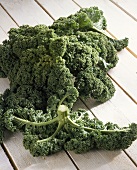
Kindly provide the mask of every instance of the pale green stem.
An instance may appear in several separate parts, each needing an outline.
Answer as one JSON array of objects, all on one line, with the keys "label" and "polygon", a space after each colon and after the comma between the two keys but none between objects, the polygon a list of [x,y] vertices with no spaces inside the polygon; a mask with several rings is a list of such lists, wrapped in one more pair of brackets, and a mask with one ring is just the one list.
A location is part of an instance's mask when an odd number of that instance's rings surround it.
[{"label": "pale green stem", "polygon": [[59,105],[60,106],[63,102],[69,95],[70,94],[67,94],[60,100]]},{"label": "pale green stem", "polygon": [[46,122],[33,122],[20,118],[19,118],[15,116],[14,115],[14,119],[21,122],[25,124],[36,126],[42,126],[49,125],[50,124],[58,121],[58,117],[55,118]]},{"label": "pale green stem", "polygon": [[54,131],[53,135],[48,138],[36,141],[39,143],[42,142],[45,142],[55,137],[60,130],[62,128],[63,124],[59,123],[57,128],[55,132]]},{"label": "pale green stem", "polygon": [[[83,127],[74,122],[68,117],[69,118],[67,118],[69,123],[73,126],[77,128],[81,127],[82,128],[85,130],[89,131],[93,131],[97,130],[97,129],[86,127],[83,126]],[[121,129],[109,130],[98,130],[102,133],[107,133],[120,132],[128,132],[129,130],[129,128],[125,129]]]}]

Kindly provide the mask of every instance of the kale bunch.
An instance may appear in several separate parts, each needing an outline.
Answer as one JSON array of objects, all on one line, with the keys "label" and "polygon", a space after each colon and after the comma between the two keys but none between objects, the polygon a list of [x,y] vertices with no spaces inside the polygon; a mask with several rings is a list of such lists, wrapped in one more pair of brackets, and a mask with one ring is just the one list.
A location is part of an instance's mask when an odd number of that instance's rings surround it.
[{"label": "kale bunch", "polygon": [[105,125],[101,122],[97,120],[90,120],[86,112],[80,110],[76,112],[72,111],[73,105],[79,96],[85,98],[91,97],[97,101],[104,102],[112,98],[115,92],[114,86],[111,80],[107,75],[108,70],[116,66],[118,59],[117,52],[128,46],[128,39],[116,40],[105,35],[104,31],[107,25],[103,12],[96,7],[91,7],[82,9],[75,14],[65,17],[60,18],[54,22],[51,26],[41,25],[32,26],[26,25],[10,29],[9,34],[9,39],[0,44],[0,76],[9,78],[10,84],[10,88],[5,91],[0,98],[0,141],[2,143],[4,128],[8,129],[13,132],[17,130],[21,131],[24,136],[23,142],[26,149],[29,149],[33,156],[46,155],[51,154],[63,149],[73,150],[79,153],[87,151],[93,148],[100,148],[112,150],[117,149],[126,149],[136,138],[136,124],[132,124],[125,128],[120,128],[110,123]]},{"label": "kale bunch", "polygon": [[[2,75],[10,80],[10,90],[4,94],[4,98],[7,108],[22,106],[31,107],[38,109],[46,110],[51,96],[55,93],[59,93],[59,96],[55,95],[60,100],[64,94],[60,95],[60,91],[63,90],[66,92],[66,86],[70,86],[70,84],[76,88],[79,93],[79,96],[86,98],[91,97],[99,101],[104,102],[110,99],[114,95],[115,89],[110,79],[107,75],[108,70],[116,66],[118,59],[117,52],[127,46],[128,42],[127,38],[120,40],[115,40],[105,35],[102,30],[106,28],[106,20],[103,15],[103,12],[96,7],[82,9],[75,14],[67,17],[56,20],[51,26],[39,25],[32,27],[27,25],[21,26],[18,28],[12,28],[9,32],[9,39],[4,41],[2,45],[0,45],[0,69]],[[60,77],[61,73],[61,65],[64,65],[62,71],[64,76]],[[52,80],[54,80],[54,84],[51,88]],[[66,75],[71,82],[65,79]],[[56,76],[59,76],[58,80]]]}]

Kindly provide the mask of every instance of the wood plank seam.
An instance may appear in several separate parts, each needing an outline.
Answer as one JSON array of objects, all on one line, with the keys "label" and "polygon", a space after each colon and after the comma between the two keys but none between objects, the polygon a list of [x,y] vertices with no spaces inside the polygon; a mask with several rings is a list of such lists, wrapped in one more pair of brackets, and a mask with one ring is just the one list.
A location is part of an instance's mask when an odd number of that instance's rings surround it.
[{"label": "wood plank seam", "polygon": [[109,77],[116,83],[127,96],[136,104],[137,104],[137,102],[125,89],[119,84],[117,82],[112,76],[108,74]]},{"label": "wood plank seam", "polygon": [[12,158],[5,146],[3,142],[1,145],[1,146],[4,151],[6,155],[9,160],[10,163],[14,170],[18,170],[18,168],[17,168],[15,163]]},{"label": "wood plank seam", "polygon": [[0,26],[0,27],[3,31],[6,35],[7,34],[5,30]]},{"label": "wood plank seam", "polygon": [[74,0],[72,0],[75,4],[81,8],[83,8]]},{"label": "wood plank seam", "polygon": [[40,4],[37,0],[33,0],[47,13],[53,20],[55,20],[51,14]]},{"label": "wood plank seam", "polygon": [[9,13],[4,7],[1,3],[0,5],[3,9],[9,16],[15,23],[19,28],[19,25]]},{"label": "wood plank seam", "polygon": [[137,164],[134,160],[134,158],[133,160],[131,156],[130,158],[130,155],[125,151],[127,150],[123,150],[124,152],[127,156],[133,163],[137,168]]},{"label": "wood plank seam", "polygon": [[81,170],[78,168],[78,166],[69,152],[70,151],[67,151],[65,150],[66,153],[76,168],[77,170]]},{"label": "wood plank seam", "polygon": [[91,109],[92,108],[89,108],[85,101],[85,99],[84,101],[81,97],[80,99],[81,101],[86,107],[94,117],[94,118],[99,119],[97,117]]},{"label": "wood plank seam", "polygon": [[119,8],[128,15],[134,20],[137,22],[137,19],[131,14],[121,6],[112,0],[109,1],[111,2]]}]

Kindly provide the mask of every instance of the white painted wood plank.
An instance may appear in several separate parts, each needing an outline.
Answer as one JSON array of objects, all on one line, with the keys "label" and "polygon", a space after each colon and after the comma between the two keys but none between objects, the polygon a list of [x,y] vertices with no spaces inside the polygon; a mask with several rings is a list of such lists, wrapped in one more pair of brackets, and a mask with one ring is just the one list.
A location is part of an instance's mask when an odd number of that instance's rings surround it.
[{"label": "white painted wood plank", "polygon": [[[137,93],[135,93],[137,85],[137,73],[136,75],[137,69],[137,58],[135,58],[126,50],[125,50],[118,54],[119,58],[120,59],[118,64],[114,70],[112,69],[109,73],[109,74],[114,80],[118,82],[118,83],[133,99],[137,104]],[[65,17],[71,15],[69,14],[74,13],[80,9],[77,5],[71,2],[73,1],[66,0],[60,1],[62,0],[55,0],[57,1],[51,0],[52,1],[37,0],[50,14],[52,17],[56,19],[60,17],[61,16]],[[86,3],[86,1],[81,1],[84,3]],[[120,24],[119,26],[119,30],[121,28]],[[62,6],[63,3],[63,8]],[[69,6],[69,10],[68,8]],[[132,68],[131,66],[132,64]]]},{"label": "white painted wood plank", "polygon": [[136,170],[136,167],[129,159],[125,154],[124,152],[118,151],[100,151],[94,150],[84,154],[75,154],[74,152],[70,152],[71,155],[76,163],[79,165],[80,169],[81,170]]},{"label": "white painted wood plank", "polygon": [[1,3],[8,12],[14,19],[19,25],[26,24],[32,25],[33,26],[39,24],[43,24],[50,25],[52,24],[52,20],[46,12],[40,8],[40,7],[35,1],[31,0],[11,0],[13,1],[6,0],[2,0]]},{"label": "white painted wood plank", "polygon": [[135,21],[129,16],[119,8],[111,2],[107,0],[100,0],[102,1],[94,0],[85,0],[87,1],[79,0],[75,0],[75,2],[76,2],[82,7],[98,6],[104,13],[105,17],[106,17],[108,26],[107,27],[108,30],[119,39],[126,37],[130,38],[129,39],[129,46],[128,46],[136,55],[137,53],[137,45],[136,47],[137,41],[137,22]]},{"label": "white painted wood plank", "polygon": [[13,168],[10,163],[9,160],[6,155],[1,146],[0,147],[0,170],[13,170]]},{"label": "white painted wood plank", "polygon": [[[136,163],[137,161],[137,139],[127,150],[126,148],[126,153],[134,160],[135,160]],[[137,164],[136,165],[137,167]]]},{"label": "white painted wood plank", "polygon": [[1,44],[3,40],[7,38],[7,34],[5,33],[1,27],[0,28],[0,38],[1,36],[0,40],[0,44]]},{"label": "white painted wood plank", "polygon": [[79,8],[73,1],[69,0],[52,0],[48,1],[42,0],[36,0],[36,2],[40,3],[44,8],[45,9],[48,11],[55,20],[62,16],[66,17],[71,14],[74,14],[77,10],[78,12]]},{"label": "white painted wood plank", "polygon": [[[6,33],[8,32],[11,27],[17,27],[16,23],[12,20],[2,7],[0,5],[0,26],[2,30]],[[2,36],[1,39],[3,38]],[[1,36],[1,32],[0,34]]]},{"label": "white painted wood plank", "polygon": [[8,87],[9,89],[9,80],[6,78],[0,78],[0,94],[2,94]]},{"label": "white painted wood plank", "polygon": [[130,97],[137,103],[137,91],[136,93],[137,87],[137,58],[134,57],[125,49],[118,53],[119,61],[115,68],[111,69],[108,73],[111,77],[114,80],[121,86],[123,90],[127,92]]},{"label": "white painted wood plank", "polygon": [[123,10],[129,15],[136,21],[137,21],[137,1],[135,0],[109,0],[118,6]]},{"label": "white painted wood plank", "polygon": [[117,123],[122,126],[125,126],[132,122],[133,122],[137,123],[137,106],[122,90],[113,82],[115,86],[116,90],[116,91],[113,97],[108,101],[104,103],[99,103],[92,100],[93,99],[88,99],[86,102],[87,106],[94,112],[99,119],[106,123],[106,122],[110,121],[116,123]]}]

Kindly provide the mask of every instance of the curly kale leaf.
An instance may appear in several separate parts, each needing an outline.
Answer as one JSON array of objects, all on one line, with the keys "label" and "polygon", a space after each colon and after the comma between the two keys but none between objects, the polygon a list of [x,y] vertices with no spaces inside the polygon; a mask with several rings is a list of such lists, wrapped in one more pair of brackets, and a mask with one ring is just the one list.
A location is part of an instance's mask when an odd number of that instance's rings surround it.
[{"label": "curly kale leaf", "polygon": [[40,112],[29,110],[27,114],[27,119],[21,118],[17,115],[17,110],[11,110],[5,114],[5,119],[7,125],[10,130],[14,131],[16,128],[19,129],[19,127],[25,127],[20,129],[24,131],[24,136],[23,143],[26,149],[29,149],[31,154],[34,156],[40,156],[49,155],[58,152],[64,148],[67,150],[72,150],[77,153],[81,153],[89,151],[94,148],[111,150],[124,149],[128,148],[137,137],[137,124],[133,123],[126,127],[121,128],[117,125],[109,122],[105,124],[97,119],[91,119],[88,113],[84,110],[79,110],[75,112],[70,112],[67,106],[63,105],[59,105],[56,116],[53,117],[50,112],[46,115]]},{"label": "curly kale leaf", "polygon": [[[62,102],[65,104],[70,108],[72,108],[73,104],[74,103],[76,102],[78,95],[79,95],[77,90],[74,86],[74,78],[70,71],[66,66],[64,60],[61,58],[56,58],[56,63],[52,66],[47,83],[47,93],[49,98],[48,101],[48,110],[51,106],[52,109],[54,105],[52,104],[55,102],[51,102],[53,98],[54,101],[60,101],[63,97],[68,95],[68,97]],[[56,110],[58,106],[59,105],[56,105]]]},{"label": "curly kale leaf", "polygon": [[97,28],[101,30],[104,29],[102,30],[106,29],[107,25],[106,20],[103,14],[103,11],[99,9],[100,8],[93,6],[95,7],[85,8],[80,9],[79,13],[80,12],[83,12],[87,14],[87,15],[93,23],[93,25]]},{"label": "curly kale leaf", "polygon": [[76,14],[68,16],[67,18],[63,17],[62,17],[55,21],[54,22],[50,28],[54,29],[56,34],[61,35],[70,35],[75,34],[76,31],[80,31],[99,30],[106,29],[106,20],[104,16],[103,17],[103,12],[96,7],[91,7],[89,8],[84,8],[79,10]]},{"label": "curly kale leaf", "polygon": [[101,34],[97,32],[90,31],[86,32],[82,32],[78,31],[76,35],[77,35],[79,43],[80,42],[82,42],[82,45],[85,44],[89,47],[91,47],[93,52],[92,53],[91,58],[95,66],[97,66],[96,65],[100,67],[100,69],[108,71],[110,69],[116,66],[116,65],[118,61],[117,50],[116,50],[114,45],[111,43],[110,42],[107,37],[103,34]]},{"label": "curly kale leaf", "polygon": [[66,150],[72,150],[76,152],[77,153],[81,153],[86,152],[94,148],[109,150],[114,150],[125,149],[129,147],[132,143],[133,141],[137,139],[137,124],[133,123],[131,124],[127,127],[120,128],[117,124],[114,124],[109,122],[105,124],[102,122],[96,119],[90,119],[86,111],[82,110],[78,110],[70,116],[74,123],[78,125],[79,125],[80,128],[72,126],[69,124],[66,128],[67,130],[70,134],[71,136],[69,141],[68,139],[64,145],[64,146]]},{"label": "curly kale leaf", "polygon": [[128,44],[129,39],[127,38],[126,38],[119,40],[114,39],[110,38],[110,40],[108,37],[109,40],[113,45],[117,51],[120,51],[129,45]]},{"label": "curly kale leaf", "polygon": [[75,84],[75,85],[79,92],[80,96],[84,97],[91,97],[97,100],[98,101],[104,102],[110,99],[114,95],[115,89],[115,88],[112,82],[108,76],[107,77],[106,73],[97,68],[95,69],[87,67],[84,71],[79,72],[79,73],[76,79]]},{"label": "curly kale leaf", "polygon": [[38,142],[39,140],[39,138],[35,135],[24,135],[23,143],[25,148],[30,150],[30,152],[33,156],[37,157],[35,156],[45,156],[50,155],[57,152],[61,151],[63,148],[64,140],[59,139],[55,138],[51,138],[46,140],[47,141],[42,142]]}]

